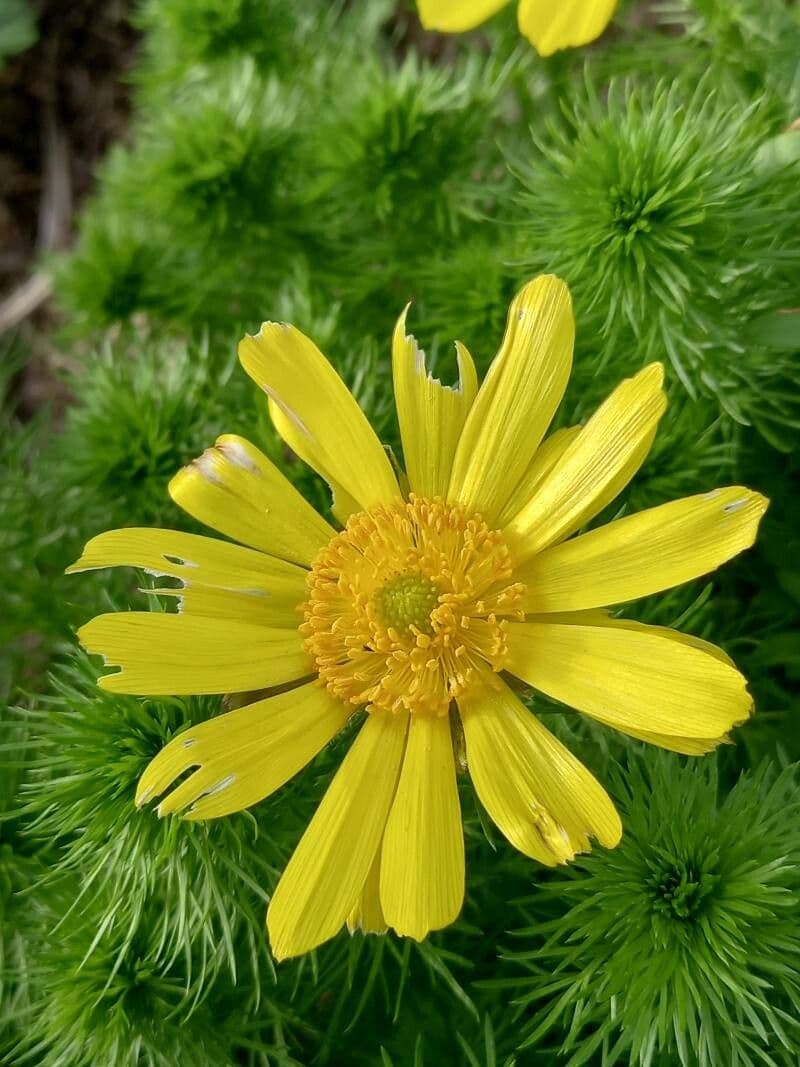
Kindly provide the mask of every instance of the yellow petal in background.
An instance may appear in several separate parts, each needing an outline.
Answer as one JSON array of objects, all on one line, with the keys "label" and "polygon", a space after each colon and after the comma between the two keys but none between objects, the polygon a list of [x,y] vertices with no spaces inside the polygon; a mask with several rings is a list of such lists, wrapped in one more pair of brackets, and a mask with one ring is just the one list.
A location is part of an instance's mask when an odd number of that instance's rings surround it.
[{"label": "yellow petal in background", "polygon": [[108,666],[121,666],[122,671],[101,677],[98,683],[102,688],[117,692],[145,695],[220,694],[253,690],[282,684],[313,674],[313,663],[304,650],[300,633],[291,629],[273,629],[236,620],[224,620],[154,612],[124,612],[100,615],[79,629],[78,637],[88,652],[103,655]]},{"label": "yellow petal in background", "polygon": [[643,434],[638,444],[628,453],[609,479],[605,481],[603,487],[595,494],[589,494],[575,513],[572,520],[558,536],[553,539],[553,544],[559,543],[570,536],[583,525],[589,522],[607,506],[615,500],[641,468],[650,453],[658,428],[658,419],[656,419],[648,432]]},{"label": "yellow petal in background", "polygon": [[[290,325],[265,322],[257,335],[245,335],[239,346],[239,358],[246,372],[263,389],[295,429],[287,443],[324,478],[354,498],[363,509],[400,500],[400,492],[388,457],[366,417],[334,368],[310,339]],[[298,438],[302,443],[300,452],[295,446]]]},{"label": "yellow petal in background", "polygon": [[513,493],[509,498],[495,521],[498,527],[502,527],[512,520],[532,498],[535,492],[572,442],[576,439],[583,428],[579,425],[559,429],[545,439],[535,453],[529,465]]},{"label": "yellow petal in background", "polygon": [[395,792],[406,739],[408,715],[369,714],[296,849],[274,893],[268,910],[267,923],[273,955],[279,960],[309,951],[335,935],[353,914],[381,843],[387,817]]},{"label": "yellow petal in background", "polygon": [[177,599],[180,612],[187,615],[222,620],[236,620],[271,628],[296,628],[302,620],[301,605],[304,597],[279,599],[256,591],[236,591],[192,585],[182,589],[163,587],[140,590],[149,596],[159,596]]},{"label": "yellow petal in background", "polygon": [[462,907],[464,892],[464,843],[449,716],[412,716],[405,755],[396,794],[386,827],[380,878],[380,897],[386,921],[400,934],[421,940],[432,930],[440,929],[455,920]]},{"label": "yellow petal in background", "polygon": [[471,356],[463,345],[457,344],[459,385],[454,388],[444,386],[427,373],[424,353],[418,347],[414,338],[405,333],[407,307],[394,327],[392,359],[394,390],[406,471],[411,491],[425,497],[446,496],[453,462],[461,431],[477,391],[477,376]]},{"label": "yellow petal in background", "polygon": [[620,384],[595,413],[548,474],[531,500],[507,526],[505,532],[515,557],[520,562],[573,532],[610,500],[609,487],[617,494],[631,478],[644,458],[666,404],[666,398],[662,390],[663,366],[656,362]]},{"label": "yellow petal in background", "polygon": [[[631,619],[601,617],[602,624],[606,626],[659,635],[670,641],[700,650],[735,669],[735,665],[724,650],[707,641],[696,636],[665,627],[650,626]],[[644,730],[634,729],[628,726],[624,732],[630,736],[647,743],[686,755],[697,756],[709,753],[721,743],[726,743],[731,739],[726,735],[709,738],[687,737],[671,734],[660,734]],[[582,612],[583,617],[587,618],[594,613]],[[544,621],[552,620],[556,616],[548,616]],[[563,616],[565,620],[569,621],[569,616]],[[577,612],[572,618],[577,619]]]},{"label": "yellow petal in background", "polygon": [[728,738],[704,738],[682,737],[660,734],[628,728],[624,731],[627,735],[643,742],[688,756],[698,756],[705,755],[711,752]]},{"label": "yellow petal in background", "polygon": [[169,485],[169,492],[175,502],[190,515],[227,536],[266,553],[304,565],[310,565],[317,553],[334,535],[335,531],[322,519],[264,454],[249,442],[234,435],[223,435],[199,457],[176,474]]},{"label": "yellow petal in background", "polygon": [[[666,627],[647,625],[634,620],[619,618],[610,618],[606,613],[582,612],[580,616],[588,621],[600,621],[602,625],[653,634],[658,634],[670,641],[700,650],[735,669],[735,664],[723,649],[701,638]],[[625,733],[644,742],[686,755],[695,756],[707,754],[720,744],[730,741],[727,736],[710,738],[685,737],[672,734],[661,734],[626,727]],[[579,621],[579,612],[561,617],[564,621]],[[552,621],[557,616],[549,615],[544,621]]]},{"label": "yellow petal in background", "polygon": [[161,816],[182,811],[192,805],[184,816],[192,820],[217,817],[245,809],[269,795],[291,778],[315,756],[345,724],[352,711],[315,683],[308,683],[293,690],[273,696],[212,719],[181,732],[152,760],[143,774],[137,789],[136,804],[140,805],[159,796],[190,769],[197,768],[160,802],[157,813]]},{"label": "yellow petal in background", "polygon": [[483,515],[490,526],[494,524],[525,474],[562,398],[571,369],[574,331],[571,297],[566,285],[561,279],[548,275],[538,277],[524,286],[511,304],[504,340],[470,411],[456,451],[448,497]]},{"label": "yellow petal in background", "polygon": [[590,623],[598,622],[603,626],[649,634],[657,634],[670,641],[700,650],[735,669],[735,663],[723,649],[702,638],[667,627],[648,624],[625,618],[614,618],[602,610],[596,612],[566,613],[561,616],[548,615],[535,620],[544,622],[559,621],[570,623],[586,621]]},{"label": "yellow petal in background", "polygon": [[482,804],[505,837],[521,852],[549,866],[568,862],[576,853],[589,850],[591,836],[608,848],[618,844],[623,829],[611,799],[590,772],[547,730],[498,677],[488,684],[470,689],[458,702],[465,733],[469,772]]},{"label": "yellow petal in background", "polygon": [[563,621],[551,622],[545,615],[538,620],[508,625],[508,670],[547,695],[624,732],[631,730],[680,738],[723,739],[731,728],[749,717],[753,703],[742,675],[720,654],[715,654],[696,639],[673,639],[661,628],[610,621],[588,625]]},{"label": "yellow petal in background", "polygon": [[558,50],[571,47],[580,47],[593,41],[601,35],[612,18],[617,5],[617,0],[520,0],[518,11],[518,21],[521,33],[530,41],[542,56],[548,56]]},{"label": "yellow petal in background", "polygon": [[528,586],[522,609],[529,613],[574,611],[625,602],[670,588],[710,572],[754,543],[759,522],[769,503],[763,496],[742,487],[734,486],[668,503],[619,520],[539,553],[520,568],[515,576]]},{"label": "yellow petal in background", "polygon": [[66,570],[71,573],[113,566],[128,566],[140,568],[153,575],[166,576],[180,580],[182,587],[157,590],[160,594],[181,598],[183,610],[196,614],[229,618],[275,626],[291,626],[300,623],[298,607],[304,599],[306,571],[299,566],[238,545],[179,531],[142,528],[126,528],[99,534],[87,543],[80,559]]},{"label": "yellow petal in background", "polygon": [[418,9],[420,20],[424,28],[441,32],[460,33],[474,28],[487,20],[508,3],[510,0],[418,0]]},{"label": "yellow petal in background", "polygon": [[384,933],[387,929],[387,924],[383,911],[380,898],[380,874],[382,854],[380,847],[373,861],[368,875],[355,906],[347,918],[347,928],[351,934],[358,930],[364,933]]}]

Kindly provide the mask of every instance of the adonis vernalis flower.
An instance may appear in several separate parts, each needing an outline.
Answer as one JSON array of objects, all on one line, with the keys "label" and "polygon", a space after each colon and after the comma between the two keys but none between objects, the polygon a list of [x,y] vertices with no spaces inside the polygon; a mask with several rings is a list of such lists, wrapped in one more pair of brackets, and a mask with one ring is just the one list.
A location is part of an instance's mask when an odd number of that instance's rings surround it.
[{"label": "adonis vernalis flower", "polygon": [[691,636],[610,616],[606,609],[704,575],[752,544],[767,500],[737,485],[674,501],[572,537],[623,489],[646,457],[666,404],[661,364],[651,364],[616,389],[587,423],[545,436],[570,375],[574,334],[571,298],[563,281],[544,275],[526,284],[513,301],[500,350],[480,388],[469,352],[457,343],[460,385],[448,389],[432,378],[402,314],[393,337],[393,374],[405,469],[398,474],[352,395],[314,343],[292,326],[268,322],[240,344],[241,365],[267,394],[271,418],[285,442],[332,486],[338,531],[317,514],[257,447],[228,434],[175,476],[169,493],[189,514],[240,544],[169,530],[121,529],[95,536],[71,571],[130,564],[181,583],[157,592],[180,599],[180,613],[131,612],[100,615],[79,631],[84,646],[122,669],[99,679],[104,689],[137,694],[243,694],[247,704],[180,733],[153,760],[138,783],[137,805],[159,797],[158,812],[202,820],[238,811],[265,798],[300,770],[363,708],[363,723],[274,893],[267,917],[273,952],[280,958],[311,950],[343,927],[396,931],[419,939],[457,917],[464,895],[464,850],[453,740],[460,719],[471,782],[490,816],[514,847],[547,865],[562,864],[589,847],[590,837],[612,848],[622,835],[619,817],[603,787],[524,705],[504,678],[507,673],[619,731],[687,755],[707,753],[752,711],[745,681],[722,650]]},{"label": "adonis vernalis flower", "polygon": [[[548,56],[561,49],[585,45],[599,37],[610,21],[617,5],[617,0],[518,0],[518,22],[520,31],[534,46],[541,56]],[[425,28],[442,32],[457,33],[468,31],[484,22],[508,4],[510,0],[418,0],[418,9],[421,22]]]}]

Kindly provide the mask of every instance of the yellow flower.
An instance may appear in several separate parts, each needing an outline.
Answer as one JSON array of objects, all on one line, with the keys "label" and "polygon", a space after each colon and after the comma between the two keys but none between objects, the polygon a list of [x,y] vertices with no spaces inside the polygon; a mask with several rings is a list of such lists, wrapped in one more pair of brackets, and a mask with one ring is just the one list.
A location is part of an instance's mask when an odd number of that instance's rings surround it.
[{"label": "yellow flower", "polygon": [[266,323],[239,345],[243,368],[267,394],[272,421],[288,446],[331,484],[339,532],[322,519],[256,447],[228,434],[173,478],[169,493],[186,512],[239,544],[170,530],[122,529],[95,536],[71,571],[129,564],[179,582],[157,592],[180,599],[181,613],[131,612],[99,615],[79,631],[85,647],[122,669],[99,679],[106,690],[143,694],[243,693],[252,702],[180,733],[153,759],[140,780],[137,805],[160,796],[158,812],[197,820],[222,816],[255,804],[295,775],[363,708],[368,714],[281,879],[270,904],[267,927],[278,958],[306,952],[348,926],[422,937],[456,918],[464,895],[464,853],[453,739],[462,726],[469,775],[483,805],[510,843],[548,866],[567,862],[594,838],[610,848],[622,835],[618,814],[602,786],[520,701],[504,673],[628,735],[686,754],[707,753],[752,711],[745,681],[722,651],[694,637],[609,616],[606,609],[704,575],[752,544],[767,500],[738,485],[671,502],[571,538],[623,489],[646,457],[666,403],[660,364],[652,364],[619,386],[586,424],[546,434],[570,375],[574,334],[570,295],[563,281],[547,275],[527,283],[512,303],[502,345],[480,389],[469,352],[457,344],[460,385],[448,389],[431,377],[401,314],[393,338],[393,377],[406,473],[399,477],[361,409],[314,343],[290,325]]},{"label": "yellow flower", "polygon": [[[618,0],[520,0],[518,7],[518,22],[520,30],[542,56],[548,56],[561,49],[582,46],[598,38],[606,28],[614,13]],[[455,33],[469,31],[484,22],[508,4],[509,0],[418,0],[418,9],[421,22],[426,29]]]}]

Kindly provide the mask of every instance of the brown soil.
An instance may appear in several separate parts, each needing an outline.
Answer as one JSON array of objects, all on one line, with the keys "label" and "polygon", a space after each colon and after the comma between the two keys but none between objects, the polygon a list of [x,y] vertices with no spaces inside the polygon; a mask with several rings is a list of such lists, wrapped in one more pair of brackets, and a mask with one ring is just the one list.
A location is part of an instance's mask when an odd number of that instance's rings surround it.
[{"label": "brown soil", "polygon": [[5,325],[24,322],[19,331],[35,357],[14,385],[15,406],[22,417],[51,392],[48,357],[40,348],[50,322],[46,279],[31,280],[40,253],[65,247],[71,239],[76,209],[91,189],[97,165],[111,143],[120,138],[126,129],[131,102],[127,75],[135,59],[137,35],[129,22],[131,0],[30,0],[38,22],[38,41],[23,53],[8,59],[0,73],[0,301]]}]

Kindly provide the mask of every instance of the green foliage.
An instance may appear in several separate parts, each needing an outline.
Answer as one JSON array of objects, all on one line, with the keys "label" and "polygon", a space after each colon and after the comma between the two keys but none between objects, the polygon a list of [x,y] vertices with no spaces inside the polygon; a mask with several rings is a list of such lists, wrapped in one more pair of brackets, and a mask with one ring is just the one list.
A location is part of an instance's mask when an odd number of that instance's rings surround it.
[{"label": "green foliage", "polygon": [[118,942],[91,952],[91,932],[86,926],[73,930],[61,930],[40,949],[33,978],[42,999],[31,1003],[23,1036],[13,1051],[16,1064],[46,1063],[84,1067],[131,1062],[147,1067],[174,1067],[190,1049],[191,1063],[206,1067],[232,1067],[236,1064],[274,1062],[293,1067],[299,1062],[289,1056],[279,1028],[273,1028],[275,1041],[249,1037],[233,991],[185,1012],[186,976],[180,959],[168,968],[153,962],[151,942],[140,937],[131,944]]},{"label": "green foliage", "polygon": [[1,70],[5,59],[27,49],[36,41],[38,34],[35,15],[31,8],[26,0],[5,0],[3,9],[0,13],[0,68]]},{"label": "green foliage", "polygon": [[149,943],[148,958],[153,965],[170,965],[178,958],[184,960],[183,1003],[198,998],[223,968],[234,978],[242,970],[249,972],[250,993],[258,1000],[261,972],[266,963],[262,930],[267,886],[282,856],[261,839],[252,817],[244,817],[250,825],[245,833],[228,820],[197,827],[174,820],[159,821],[149,812],[138,812],[133,802],[136,784],[147,763],[179,729],[219,711],[219,700],[142,702],[97,691],[95,674],[82,656],[54,677],[51,695],[37,708],[20,712],[36,739],[38,753],[20,790],[20,813],[28,838],[50,851],[49,880],[74,879],[77,889],[63,919],[89,911],[94,923],[94,940],[85,946],[87,952],[115,937],[121,960],[145,927]]},{"label": "green foliage", "polygon": [[758,0],[680,0],[677,4],[667,5],[661,16],[666,27],[680,21],[685,27],[687,50],[699,73],[711,67],[721,83],[745,101],[764,94],[782,121],[795,119],[800,101],[800,63],[795,45],[800,28],[800,18],[795,5],[780,0],[765,5]]},{"label": "green foliage", "polygon": [[17,374],[28,356],[23,346],[11,343],[0,345],[0,532],[0,588],[2,592],[2,609],[0,613],[0,706],[14,694],[21,678],[28,685],[36,685],[57,640],[65,635],[67,626],[64,605],[58,598],[58,579],[64,566],[61,539],[64,535],[63,516],[59,517],[52,505],[58,495],[64,502],[64,485],[58,472],[45,459],[52,440],[49,426],[50,412],[43,408],[33,420],[23,424],[12,414],[7,400]]},{"label": "green foliage", "polygon": [[138,15],[138,24],[146,33],[145,76],[139,76],[146,87],[151,79],[165,88],[197,66],[205,67],[227,59],[254,60],[259,67],[269,69],[277,67],[287,71],[298,58],[297,52],[321,15],[313,5],[296,0],[158,0],[144,4]]},{"label": "green foliage", "polygon": [[400,251],[419,256],[417,227],[424,222],[429,241],[446,238],[456,232],[468,208],[475,208],[481,184],[497,160],[486,134],[499,86],[478,62],[471,62],[455,73],[421,64],[412,54],[397,70],[384,71],[374,60],[340,101],[328,122],[319,125],[315,147],[320,175],[320,189],[326,213],[320,221],[333,240],[347,240],[349,230],[358,228],[360,238],[371,232],[375,244],[373,252],[384,259],[387,240]]},{"label": "green foliage", "polygon": [[640,88],[615,82],[602,102],[590,83],[560,126],[534,141],[530,160],[520,159],[520,259],[531,271],[550,270],[567,278],[576,296],[579,320],[592,335],[591,345],[602,362],[621,350],[635,351],[637,362],[666,358],[690,396],[711,395],[733,420],[754,423],[778,445],[794,441],[799,423],[797,365],[752,340],[746,351],[741,341],[754,317],[797,303],[800,248],[790,229],[800,207],[800,187],[793,167],[755,168],[756,153],[769,128],[756,105],[743,109],[726,105],[707,78],[690,94],[682,82]]},{"label": "green foliage", "polygon": [[[160,271],[174,273],[178,270],[177,249],[171,253],[153,241],[158,227],[148,225],[140,218],[132,218],[109,197],[105,200],[93,203],[86,211],[77,244],[68,263],[56,263],[56,278],[63,303],[74,314],[73,329],[104,327],[127,320],[137,312],[157,312],[173,308],[175,284],[165,293],[159,287]],[[110,174],[116,161],[123,169],[128,157],[113,150],[107,166]]]},{"label": "green foliage", "polygon": [[180,514],[168,498],[166,485],[179,468],[197,456],[224,430],[253,435],[256,413],[251,394],[238,368],[232,345],[228,351],[213,349],[205,338],[189,346],[184,341],[160,342],[143,336],[130,338],[126,343],[106,344],[101,352],[88,357],[76,387],[77,402],[69,411],[59,449],[63,449],[63,468],[66,484],[82,486],[81,507],[93,510],[93,524],[124,525],[133,515],[140,524],[160,522],[174,525]]},{"label": "green foliage", "polygon": [[[796,921],[800,848],[797,766],[778,772],[767,765],[742,777],[728,794],[720,798],[714,761],[680,762],[677,757],[650,753],[632,759],[627,775],[618,777],[616,792],[625,819],[626,835],[615,852],[584,857],[563,876],[519,904],[525,926],[514,931],[517,948],[507,958],[525,1044],[535,1044],[557,1027],[556,1048],[567,1064],[597,1063],[681,1063],[682,1067],[795,1063],[800,1002],[800,941]],[[557,913],[542,923],[545,906]]]},{"label": "green foliage", "polygon": [[157,217],[161,212],[175,224],[197,232],[199,240],[221,239],[224,244],[245,238],[252,240],[274,239],[274,221],[292,210],[292,201],[286,199],[292,168],[290,144],[296,117],[294,102],[275,79],[261,80],[252,62],[244,61],[177,101],[173,106],[152,115],[143,128],[137,150],[118,178],[130,195],[138,198],[143,211]]}]

